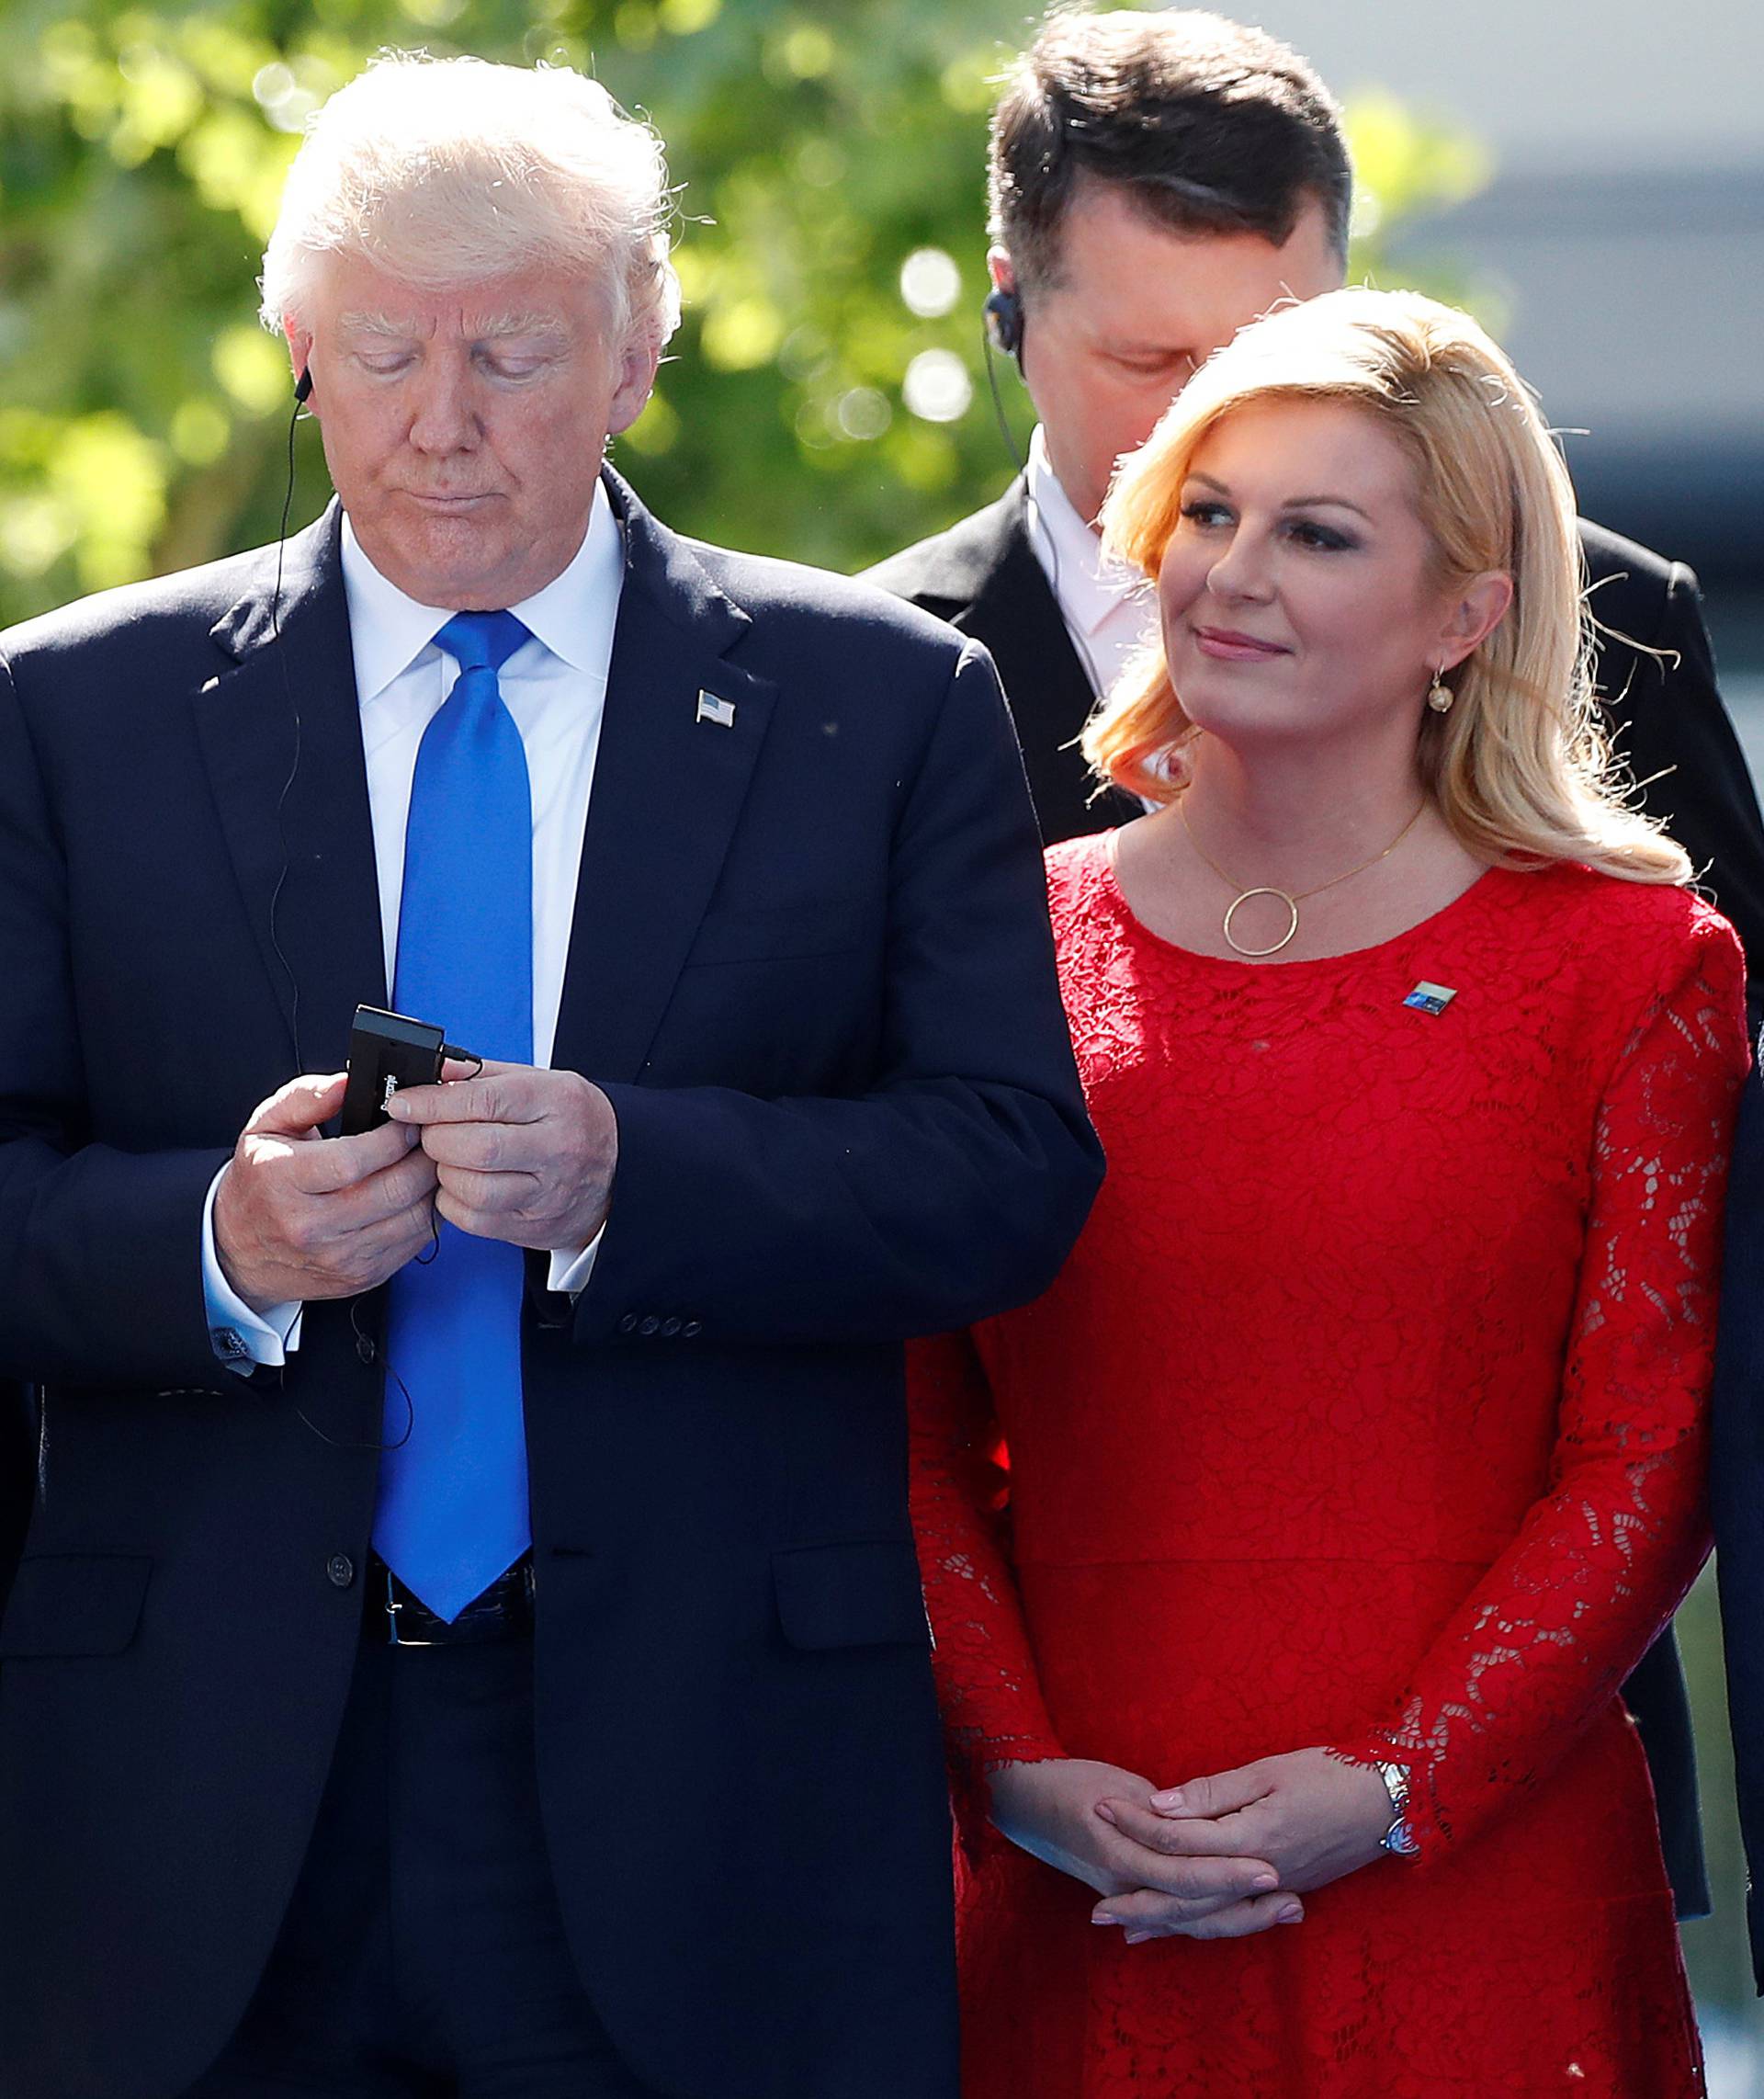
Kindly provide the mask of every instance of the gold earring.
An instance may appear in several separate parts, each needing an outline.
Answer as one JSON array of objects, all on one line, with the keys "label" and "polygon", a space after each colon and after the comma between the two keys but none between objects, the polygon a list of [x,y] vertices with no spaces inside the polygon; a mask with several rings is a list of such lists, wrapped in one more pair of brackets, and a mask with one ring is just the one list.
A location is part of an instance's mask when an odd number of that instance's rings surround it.
[{"label": "gold earring", "polygon": [[1427,706],[1440,715],[1448,712],[1453,704],[1454,696],[1451,688],[1443,683],[1442,668],[1434,674],[1427,697]]}]

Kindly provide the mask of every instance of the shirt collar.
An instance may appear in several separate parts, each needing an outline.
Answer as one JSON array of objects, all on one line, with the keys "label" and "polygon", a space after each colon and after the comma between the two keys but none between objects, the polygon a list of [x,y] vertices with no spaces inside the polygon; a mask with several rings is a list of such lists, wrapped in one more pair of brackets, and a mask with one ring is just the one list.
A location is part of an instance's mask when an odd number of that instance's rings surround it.
[{"label": "shirt collar", "polygon": [[[622,538],[603,482],[597,482],[583,541],[565,570],[531,596],[510,608],[548,651],[581,673],[605,680],[609,635],[616,617],[623,571]],[[388,687],[423,653],[452,613],[412,599],[378,571],[362,548],[345,511],[341,533],[341,557],[359,700],[364,706]]]},{"label": "shirt collar", "polygon": [[1067,617],[1087,635],[1094,634],[1135,588],[1138,578],[1124,563],[1104,555],[1100,535],[1080,516],[1051,468],[1042,427],[1037,424],[1031,439],[1025,478],[1028,530],[1034,550]]}]

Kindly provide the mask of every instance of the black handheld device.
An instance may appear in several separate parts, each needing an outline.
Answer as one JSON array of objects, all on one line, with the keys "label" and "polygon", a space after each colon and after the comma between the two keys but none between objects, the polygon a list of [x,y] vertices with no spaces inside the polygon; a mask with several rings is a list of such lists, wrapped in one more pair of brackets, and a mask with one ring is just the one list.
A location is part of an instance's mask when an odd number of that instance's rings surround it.
[{"label": "black handheld device", "polygon": [[447,1048],[442,1028],[385,1010],[358,1004],[352,1027],[347,1067],[347,1084],[341,1114],[341,1134],[360,1134],[389,1119],[387,1110],[392,1095],[401,1087],[438,1083]]}]

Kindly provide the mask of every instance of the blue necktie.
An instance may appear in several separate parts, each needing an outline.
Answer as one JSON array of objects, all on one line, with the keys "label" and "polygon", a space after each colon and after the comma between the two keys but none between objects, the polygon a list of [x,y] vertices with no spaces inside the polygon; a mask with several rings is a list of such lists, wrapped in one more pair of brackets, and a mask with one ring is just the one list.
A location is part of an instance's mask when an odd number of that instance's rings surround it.
[{"label": "blue necktie", "polygon": [[[373,1545],[382,1559],[429,1607],[448,1621],[521,1556],[530,1542],[521,1375],[522,1250],[441,1225],[433,1261],[408,1264],[390,1284],[383,1441],[379,1475]],[[532,1060],[532,822],[529,776],[521,735],[502,698],[496,673],[529,633],[510,612],[456,614],[435,639],[461,666],[449,696],[424,732],[416,760],[407,828],[394,980],[397,1009],[443,1027],[448,1038],[486,1058],[527,1063]]]}]

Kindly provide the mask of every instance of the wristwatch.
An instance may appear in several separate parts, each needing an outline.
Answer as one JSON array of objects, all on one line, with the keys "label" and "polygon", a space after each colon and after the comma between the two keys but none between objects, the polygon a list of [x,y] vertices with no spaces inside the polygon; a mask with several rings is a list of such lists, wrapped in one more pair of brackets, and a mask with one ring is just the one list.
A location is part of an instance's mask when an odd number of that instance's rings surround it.
[{"label": "wristwatch", "polygon": [[1419,1845],[1408,1821],[1410,1789],[1408,1769],[1400,1763],[1379,1761],[1374,1766],[1385,1785],[1391,1804],[1394,1819],[1380,1841],[1382,1850],[1398,1858],[1413,1858],[1419,1855]]}]

